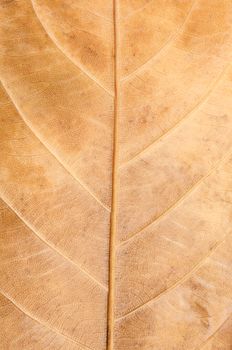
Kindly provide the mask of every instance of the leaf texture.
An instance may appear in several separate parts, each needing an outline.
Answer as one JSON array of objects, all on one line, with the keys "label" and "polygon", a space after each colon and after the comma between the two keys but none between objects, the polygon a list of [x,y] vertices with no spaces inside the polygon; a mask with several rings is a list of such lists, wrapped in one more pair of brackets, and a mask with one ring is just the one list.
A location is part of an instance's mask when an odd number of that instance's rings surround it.
[{"label": "leaf texture", "polygon": [[0,223],[0,347],[5,350],[60,350],[232,350],[232,148],[232,67],[232,4],[230,0],[84,0],[0,0]]}]

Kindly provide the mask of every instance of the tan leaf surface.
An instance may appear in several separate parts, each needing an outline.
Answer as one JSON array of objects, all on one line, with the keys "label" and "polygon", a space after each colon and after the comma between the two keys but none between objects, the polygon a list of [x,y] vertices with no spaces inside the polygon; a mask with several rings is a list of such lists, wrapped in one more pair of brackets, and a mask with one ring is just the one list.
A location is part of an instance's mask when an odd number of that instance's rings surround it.
[{"label": "tan leaf surface", "polygon": [[0,348],[4,350],[211,350],[232,350],[232,83],[232,0],[0,0],[0,298]]}]

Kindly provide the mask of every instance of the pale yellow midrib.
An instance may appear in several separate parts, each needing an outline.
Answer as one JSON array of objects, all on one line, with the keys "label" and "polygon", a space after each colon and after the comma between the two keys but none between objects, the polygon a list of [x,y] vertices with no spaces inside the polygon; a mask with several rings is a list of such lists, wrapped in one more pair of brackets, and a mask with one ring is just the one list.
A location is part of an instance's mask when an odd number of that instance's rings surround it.
[{"label": "pale yellow midrib", "polygon": [[109,250],[109,284],[108,301],[107,324],[107,350],[113,350],[114,347],[113,342],[114,328],[115,318],[114,314],[115,294],[115,263],[116,229],[116,220],[117,198],[117,180],[118,158],[118,90],[119,86],[118,71],[118,44],[117,21],[118,17],[117,12],[117,0],[113,0],[113,9],[114,31],[114,87],[115,91],[114,98],[114,122],[113,145],[112,168],[112,189],[111,212],[110,227]]}]

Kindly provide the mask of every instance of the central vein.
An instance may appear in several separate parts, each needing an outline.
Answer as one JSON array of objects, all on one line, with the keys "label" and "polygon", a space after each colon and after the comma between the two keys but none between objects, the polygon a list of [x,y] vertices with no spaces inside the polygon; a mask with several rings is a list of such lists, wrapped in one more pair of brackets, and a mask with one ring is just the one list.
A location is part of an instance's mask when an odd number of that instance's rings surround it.
[{"label": "central vein", "polygon": [[117,0],[113,0],[113,10],[114,32],[114,88],[115,92],[114,99],[114,127],[113,140],[112,181],[112,195],[111,210],[110,231],[109,254],[109,290],[108,299],[107,332],[107,350],[113,350],[114,317],[115,290],[115,267],[116,253],[115,249],[116,233],[116,220],[117,198],[117,180],[118,158],[118,91],[119,87],[118,70],[118,32],[117,34],[118,15]]}]

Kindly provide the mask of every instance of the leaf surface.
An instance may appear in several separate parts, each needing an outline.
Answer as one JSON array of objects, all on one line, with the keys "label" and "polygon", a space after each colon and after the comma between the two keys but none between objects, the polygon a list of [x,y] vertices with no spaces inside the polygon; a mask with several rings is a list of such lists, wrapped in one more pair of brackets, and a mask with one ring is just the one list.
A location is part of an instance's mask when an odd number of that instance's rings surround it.
[{"label": "leaf surface", "polygon": [[231,236],[232,204],[232,69],[230,64],[232,56],[232,5],[230,0],[183,0],[179,1],[127,0],[110,1],[98,0],[75,1],[71,0],[0,0],[0,147],[1,151],[0,164],[0,316],[1,320],[0,339],[3,349],[151,350],[229,350],[232,346],[232,240]]}]

